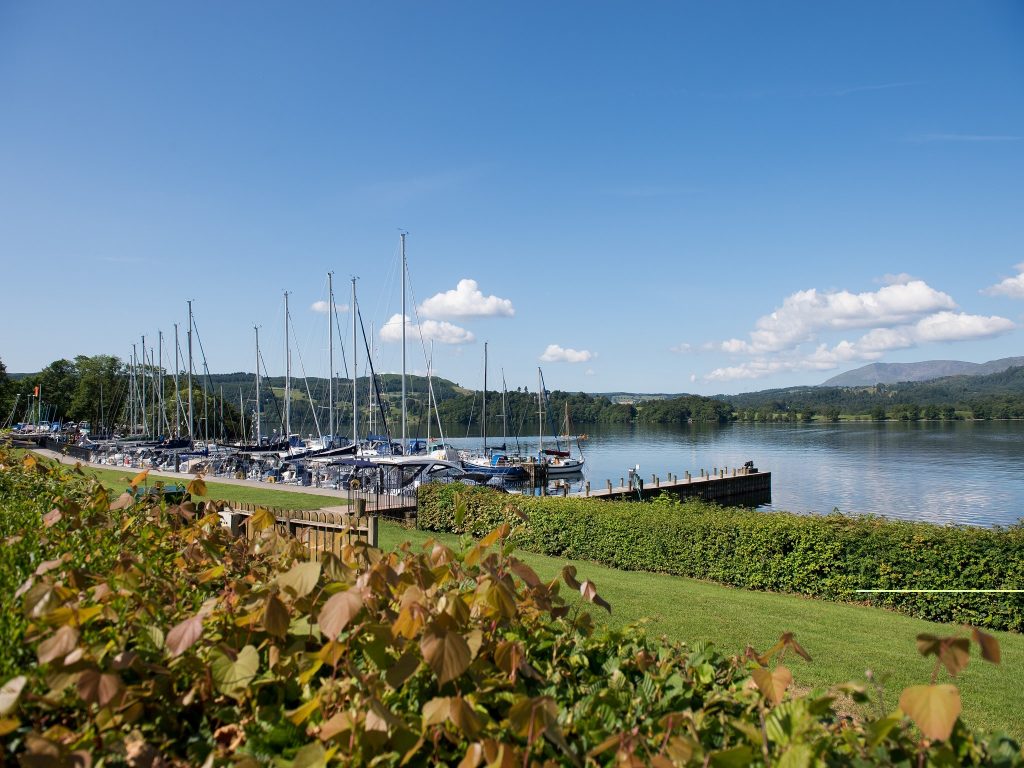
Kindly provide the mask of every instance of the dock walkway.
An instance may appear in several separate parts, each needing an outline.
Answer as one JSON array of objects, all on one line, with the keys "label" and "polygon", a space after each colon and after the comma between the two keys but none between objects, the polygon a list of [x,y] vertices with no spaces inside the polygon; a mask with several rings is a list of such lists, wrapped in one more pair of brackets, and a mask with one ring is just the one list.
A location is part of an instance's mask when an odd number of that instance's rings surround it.
[{"label": "dock walkway", "polygon": [[593,488],[589,480],[582,491],[567,495],[580,498],[596,498],[608,500],[625,500],[648,499],[664,493],[670,493],[684,499],[694,498],[727,504],[747,504],[756,505],[771,502],[771,473],[738,469],[717,469],[708,474],[702,470],[700,476],[691,476],[689,472],[681,476],[670,474],[667,479],[652,475],[649,479],[643,480],[636,478],[632,487],[624,477],[615,487],[609,479],[603,487]]}]

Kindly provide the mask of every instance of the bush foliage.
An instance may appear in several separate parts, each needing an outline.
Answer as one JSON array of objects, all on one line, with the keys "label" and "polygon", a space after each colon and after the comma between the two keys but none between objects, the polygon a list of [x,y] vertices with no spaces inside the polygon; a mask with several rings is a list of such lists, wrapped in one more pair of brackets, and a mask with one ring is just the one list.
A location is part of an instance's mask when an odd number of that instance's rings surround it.
[{"label": "bush foliage", "polygon": [[[298,541],[277,533],[270,514],[253,515],[254,537],[233,539],[220,523],[217,502],[168,506],[153,496],[111,498],[101,485],[30,461],[22,467],[0,451],[0,499],[16,505],[32,546],[16,564],[18,622],[0,656],[22,667],[0,689],[0,763],[12,758],[27,766],[275,765],[290,768],[336,765],[738,765],[1024,765],[1019,746],[1002,736],[974,733],[960,721],[957,688],[936,682],[906,689],[899,710],[854,720],[835,713],[834,696],[867,699],[865,690],[851,685],[797,695],[783,661],[786,653],[808,655],[790,634],[762,655],[750,648],[742,658],[647,638],[639,629],[595,633],[583,603],[607,607],[590,581],[579,582],[572,568],[547,584],[511,553],[512,530],[503,524],[477,542],[468,536],[457,549],[431,542],[421,551],[382,552],[358,544],[316,562]],[[954,674],[968,662],[968,638],[919,638],[919,649]],[[983,657],[999,660],[994,639],[975,632]],[[580,597],[569,602],[560,594],[564,585]]]},{"label": "bush foliage", "polygon": [[[423,529],[480,535],[503,522],[513,525],[527,520],[514,540],[525,549],[552,556],[593,561],[620,569],[667,573],[751,589],[803,594],[832,600],[866,601],[930,620],[968,624],[987,628],[1024,631],[1024,594],[858,594],[857,589],[1018,589],[1024,586],[1024,528],[990,529],[945,526],[846,515],[799,515],[716,506],[698,501],[681,502],[664,495],[651,503],[615,502],[593,499],[543,498],[504,494],[489,488],[434,484],[420,488],[418,526]],[[461,524],[455,522],[456,496],[466,511]]]}]

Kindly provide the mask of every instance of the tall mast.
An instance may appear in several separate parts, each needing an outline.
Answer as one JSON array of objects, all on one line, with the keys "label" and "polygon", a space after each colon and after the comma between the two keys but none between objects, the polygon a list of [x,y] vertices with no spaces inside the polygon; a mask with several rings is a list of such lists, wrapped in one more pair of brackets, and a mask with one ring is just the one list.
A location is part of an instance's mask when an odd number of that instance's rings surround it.
[{"label": "tall mast", "polygon": [[137,367],[136,363],[137,357],[137,349],[135,344],[132,345],[131,386],[131,396],[130,400],[131,404],[130,415],[130,432],[133,436],[136,428],[136,416],[137,404],[136,400],[137,384]]},{"label": "tall mast", "polygon": [[159,432],[161,426],[161,422],[165,417],[165,412],[163,391],[164,387],[164,377],[162,351],[162,331],[158,331],[158,394],[159,412],[160,416],[157,422],[157,431]]},{"label": "tall mast", "polygon": [[539,447],[538,454],[543,455],[543,389],[541,369],[538,366],[538,425]]},{"label": "tall mast", "polygon": [[256,341],[256,441],[257,445],[261,445],[262,440],[261,429],[260,372],[260,360],[259,343],[258,326],[254,326]]},{"label": "tall mast", "polygon": [[406,358],[407,354],[406,335],[406,262],[405,243],[406,233],[402,232],[401,237],[402,302],[402,370],[401,393],[401,411],[402,449],[404,454],[407,449],[407,404],[406,381]]},{"label": "tall mast", "polygon": [[352,373],[352,383],[353,389],[352,394],[353,416],[352,414],[353,436],[353,443],[358,445],[358,425],[357,372],[357,344],[356,319],[358,315],[356,293],[356,283],[357,277],[352,277],[352,304],[351,308],[352,328],[352,354],[353,358]]},{"label": "tall mast", "polygon": [[503,443],[507,443],[507,390],[503,368],[501,370],[503,386],[502,395],[502,412],[503,434]]},{"label": "tall mast", "polygon": [[239,392],[240,404],[240,408],[239,412],[240,416],[240,434],[239,441],[244,444],[246,437],[244,414],[244,404],[242,388],[240,386]]},{"label": "tall mast", "polygon": [[175,363],[174,376],[175,398],[175,430],[174,434],[175,438],[179,438],[181,434],[180,429],[180,397],[179,382],[180,360],[180,349],[178,329],[178,324],[174,323],[175,337]]},{"label": "tall mast", "polygon": [[333,385],[334,375],[333,352],[333,316],[334,306],[333,283],[333,272],[328,271],[329,291],[328,321],[329,329],[329,395],[328,399],[329,415],[329,433],[333,444],[335,434],[334,427],[334,416]]},{"label": "tall mast", "polygon": [[190,441],[194,440],[194,433],[193,388],[192,384],[193,368],[192,340],[193,334],[192,300],[188,300],[189,323],[188,338],[188,423],[188,432]]},{"label": "tall mast", "polygon": [[290,384],[290,355],[289,332],[289,312],[288,301],[289,291],[284,291],[285,309],[285,357],[286,365],[285,388],[285,440],[289,440],[291,435],[290,418],[290,407],[291,403]]},{"label": "tall mast", "polygon": [[146,413],[146,383],[145,379],[146,363],[146,355],[145,336],[142,334],[141,339],[142,365],[141,372],[141,392],[140,396],[141,410],[141,414],[140,423],[141,421],[143,435],[148,434],[148,425]]},{"label": "tall mast", "polygon": [[484,381],[482,407],[482,417],[483,453],[486,458],[487,452],[487,411],[486,407],[487,403],[487,367],[488,343],[485,341],[484,350]]},{"label": "tall mast", "polygon": [[429,451],[430,437],[430,428],[433,402],[432,391],[432,379],[433,343],[433,339],[430,340],[430,356],[427,365],[427,379],[428,385],[427,389],[428,399],[428,403],[426,411],[426,440]]}]

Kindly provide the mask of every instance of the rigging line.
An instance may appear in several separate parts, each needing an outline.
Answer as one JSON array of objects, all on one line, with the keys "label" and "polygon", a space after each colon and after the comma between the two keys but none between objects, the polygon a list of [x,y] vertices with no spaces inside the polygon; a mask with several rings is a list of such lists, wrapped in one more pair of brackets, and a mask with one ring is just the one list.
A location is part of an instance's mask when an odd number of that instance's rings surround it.
[{"label": "rigging line", "polygon": [[[507,399],[507,385],[503,368],[502,371],[503,393],[506,395],[503,399],[503,410],[507,411],[503,415],[504,417],[507,424],[508,413],[507,415],[508,408]],[[521,456],[522,453],[519,441],[518,431],[515,436],[516,444],[516,453]],[[507,434],[505,438],[507,441]]]},{"label": "rigging line", "polygon": [[[213,384],[208,367],[208,363],[202,343],[197,324],[193,316],[192,324],[199,346],[202,357],[205,381],[213,394],[214,401],[216,401],[216,391]],[[204,410],[207,405],[209,400],[209,396],[204,386],[203,392]],[[214,407],[214,435],[216,432],[218,415],[216,407]]]},{"label": "rigging line", "polygon": [[379,389],[377,385],[377,376],[374,370],[366,335],[361,312],[357,310],[359,326],[362,331],[363,338],[367,353],[368,366],[370,370],[370,377],[372,381],[377,398],[377,403],[383,426],[390,446],[391,440],[391,435]]},{"label": "rigging line", "polygon": [[[280,428],[280,433],[284,434],[284,419],[282,411],[277,401],[277,397],[273,392],[273,387],[270,383],[270,379],[262,352],[262,349],[259,354],[260,362],[263,365],[264,377],[270,388],[271,395],[271,399],[275,407],[278,417]],[[287,441],[287,436],[285,438]]]},{"label": "rigging line", "polygon": [[[444,429],[441,423],[439,408],[439,402],[433,387],[433,362],[432,357],[428,358],[416,296],[411,279],[407,281],[407,286],[413,300],[413,312],[416,319],[416,327],[425,366],[431,374],[427,377],[428,389],[428,404],[432,401],[442,447],[445,443]],[[406,263],[406,275],[411,278],[408,272],[408,266]],[[427,415],[428,421],[430,417],[429,411]]]},{"label": "rigging line", "polygon": [[[303,375],[304,384],[306,389],[309,406],[317,432],[318,438],[322,439],[322,434],[320,428],[319,421],[317,417],[316,410],[313,405],[313,400],[310,391],[308,379],[305,369],[301,353],[301,348],[297,346],[296,351],[299,360]],[[288,316],[291,321],[290,310]]]}]

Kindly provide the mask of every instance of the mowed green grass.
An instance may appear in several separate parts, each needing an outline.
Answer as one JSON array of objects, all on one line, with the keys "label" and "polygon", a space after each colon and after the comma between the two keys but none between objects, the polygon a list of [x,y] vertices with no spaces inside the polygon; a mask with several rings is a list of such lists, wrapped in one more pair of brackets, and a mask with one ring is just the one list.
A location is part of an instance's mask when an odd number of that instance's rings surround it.
[{"label": "mowed green grass", "polygon": [[[869,668],[882,683],[887,712],[896,707],[903,687],[929,683],[935,659],[926,660],[916,652],[915,639],[919,633],[968,634],[962,627],[929,622],[882,609],[781,594],[750,591],[669,575],[620,571],[588,562],[568,561],[520,551],[516,554],[546,580],[554,578],[567,563],[576,566],[579,580],[590,579],[613,608],[610,616],[602,609],[591,606],[590,612],[598,622],[618,627],[644,621],[649,634],[685,642],[708,641],[727,654],[741,654],[748,644],[761,652],[772,645],[783,632],[791,631],[812,657],[812,663],[788,654],[785,662],[792,670],[798,687],[824,689],[846,681],[866,682],[865,673]],[[955,681],[961,691],[964,721],[973,727],[1005,731],[1021,742],[1024,736],[1024,635],[997,631],[1003,662],[998,666],[982,661],[973,648],[971,662]],[[461,545],[458,536],[428,533],[385,522],[380,525],[380,546],[388,551],[407,541],[417,548],[432,537],[456,549]],[[943,669],[938,682],[950,682]]]},{"label": "mowed green grass", "polygon": [[[347,500],[343,498],[297,492],[242,486],[205,480],[207,493],[202,498],[244,503],[261,504],[282,509],[307,510],[347,504]],[[131,468],[115,469],[106,469],[81,465],[82,472],[96,477],[109,488],[120,492],[128,488],[131,480],[139,471]],[[184,478],[172,478],[153,474],[147,480],[147,486],[160,482],[169,485],[189,482]]]}]

